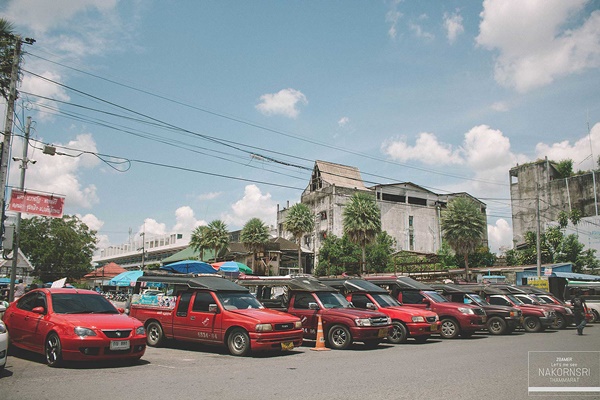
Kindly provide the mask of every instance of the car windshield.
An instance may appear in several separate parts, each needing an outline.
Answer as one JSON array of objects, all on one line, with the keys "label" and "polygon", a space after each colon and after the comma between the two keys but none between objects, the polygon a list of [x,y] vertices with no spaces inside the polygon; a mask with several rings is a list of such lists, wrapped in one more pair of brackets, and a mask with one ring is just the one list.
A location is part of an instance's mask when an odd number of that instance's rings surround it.
[{"label": "car windshield", "polygon": [[252,294],[243,292],[244,293],[236,292],[217,292],[217,297],[223,306],[226,310],[245,309],[260,309],[264,308],[263,306]]},{"label": "car windshield", "polygon": [[353,306],[339,293],[331,292],[317,292],[316,294],[319,299],[325,308],[348,308]]},{"label": "car windshield", "polygon": [[518,298],[511,294],[509,294],[505,296],[510,299],[514,304],[521,305],[525,303]]},{"label": "car windshield", "polygon": [[388,308],[394,306],[399,306],[402,304],[388,294],[372,294],[373,299],[382,307],[384,308]]},{"label": "car windshield", "polygon": [[530,297],[536,302],[540,304],[546,304],[549,303],[545,300],[539,297],[534,294],[530,294],[529,297]]},{"label": "car windshield", "polygon": [[476,303],[479,305],[490,305],[487,301],[476,294],[469,294],[468,296]]},{"label": "car windshield", "polygon": [[438,293],[434,291],[426,291],[422,293],[426,294],[431,300],[432,300],[437,303],[448,302],[450,301]]},{"label": "car windshield", "polygon": [[114,306],[113,304],[100,294],[68,293],[52,293],[51,295],[53,311],[58,314],[118,314],[119,312]]}]

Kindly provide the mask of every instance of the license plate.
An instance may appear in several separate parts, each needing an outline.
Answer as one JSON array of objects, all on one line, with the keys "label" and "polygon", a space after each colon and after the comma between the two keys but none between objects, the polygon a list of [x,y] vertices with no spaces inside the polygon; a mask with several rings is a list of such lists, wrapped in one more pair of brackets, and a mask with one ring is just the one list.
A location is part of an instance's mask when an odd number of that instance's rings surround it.
[{"label": "license plate", "polygon": [[437,324],[431,324],[430,328],[432,332],[433,331],[435,331],[439,328],[437,328]]},{"label": "license plate", "polygon": [[482,318],[482,322],[485,323],[487,320],[487,316],[483,316]]},{"label": "license plate", "polygon": [[294,349],[294,343],[292,342],[282,342],[281,345],[281,349],[284,350],[290,350]]},{"label": "license plate", "polygon": [[388,334],[388,329],[384,328],[380,328],[378,332],[378,338],[383,338],[387,336]]},{"label": "license plate", "polygon": [[120,341],[111,341],[110,344],[110,350],[128,350],[130,347],[130,341],[128,340],[124,340]]}]

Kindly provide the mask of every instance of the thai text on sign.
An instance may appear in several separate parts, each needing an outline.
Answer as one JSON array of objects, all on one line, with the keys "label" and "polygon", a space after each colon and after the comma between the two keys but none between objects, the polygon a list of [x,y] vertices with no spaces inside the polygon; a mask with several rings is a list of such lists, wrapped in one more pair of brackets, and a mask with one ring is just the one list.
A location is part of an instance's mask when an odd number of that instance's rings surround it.
[{"label": "thai text on sign", "polygon": [[50,217],[61,218],[63,215],[64,197],[53,195],[48,195],[31,192],[22,191],[13,189],[11,193],[10,201],[8,209],[10,211],[33,214]]}]

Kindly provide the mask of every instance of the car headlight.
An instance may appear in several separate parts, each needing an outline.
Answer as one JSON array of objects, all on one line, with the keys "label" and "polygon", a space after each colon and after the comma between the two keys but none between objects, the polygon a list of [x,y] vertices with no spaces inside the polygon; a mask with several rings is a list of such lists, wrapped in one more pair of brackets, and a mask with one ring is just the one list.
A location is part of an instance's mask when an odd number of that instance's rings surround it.
[{"label": "car headlight", "polygon": [[259,332],[269,332],[273,331],[273,326],[270,324],[257,324],[255,328],[256,331]]},{"label": "car headlight", "polygon": [[300,321],[296,321],[294,325],[295,327],[295,329],[301,329],[302,327],[302,322]]},{"label": "car headlight", "polygon": [[569,308],[565,307],[565,310],[566,314],[573,314],[572,310]]},{"label": "car headlight", "polygon": [[92,336],[96,336],[96,333],[92,330],[88,328],[80,327],[75,327],[74,329],[74,333],[78,336],[83,337]]},{"label": "car headlight", "polygon": [[7,331],[6,327],[2,321],[0,321],[0,333],[6,333]]},{"label": "car headlight", "polygon": [[462,307],[458,308],[458,311],[464,314],[474,314],[474,313],[473,309],[469,308]]},{"label": "car headlight", "polygon": [[138,326],[140,327],[136,328],[136,335],[143,335],[145,334],[145,330],[144,326]]},{"label": "car headlight", "polygon": [[425,322],[425,318],[422,316],[413,316],[412,318],[412,322],[416,323],[419,322]]},{"label": "car headlight", "polygon": [[360,327],[371,326],[371,320],[368,318],[358,318],[356,319],[355,320],[355,324]]}]

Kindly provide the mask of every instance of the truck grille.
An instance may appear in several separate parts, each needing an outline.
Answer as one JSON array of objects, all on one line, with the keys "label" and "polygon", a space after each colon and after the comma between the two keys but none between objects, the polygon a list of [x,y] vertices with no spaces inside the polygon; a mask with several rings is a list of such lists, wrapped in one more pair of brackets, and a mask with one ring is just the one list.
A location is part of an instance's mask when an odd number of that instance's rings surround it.
[{"label": "truck grille", "polygon": [[116,339],[127,338],[131,335],[131,330],[104,330],[102,332],[107,336],[105,337]]},{"label": "truck grille", "polygon": [[274,326],[274,330],[277,331],[285,331],[294,329],[294,323],[292,322],[288,322],[290,323],[285,323],[275,324]]},{"label": "truck grille", "polygon": [[433,323],[437,321],[437,317],[435,316],[428,316],[430,317],[426,317],[426,321],[429,323]]},{"label": "truck grille", "polygon": [[388,320],[387,317],[378,317],[374,318],[370,318],[371,326],[381,326],[386,325],[388,324]]},{"label": "truck grille", "polygon": [[476,315],[486,315],[484,310],[480,308],[474,308],[473,310]]}]

